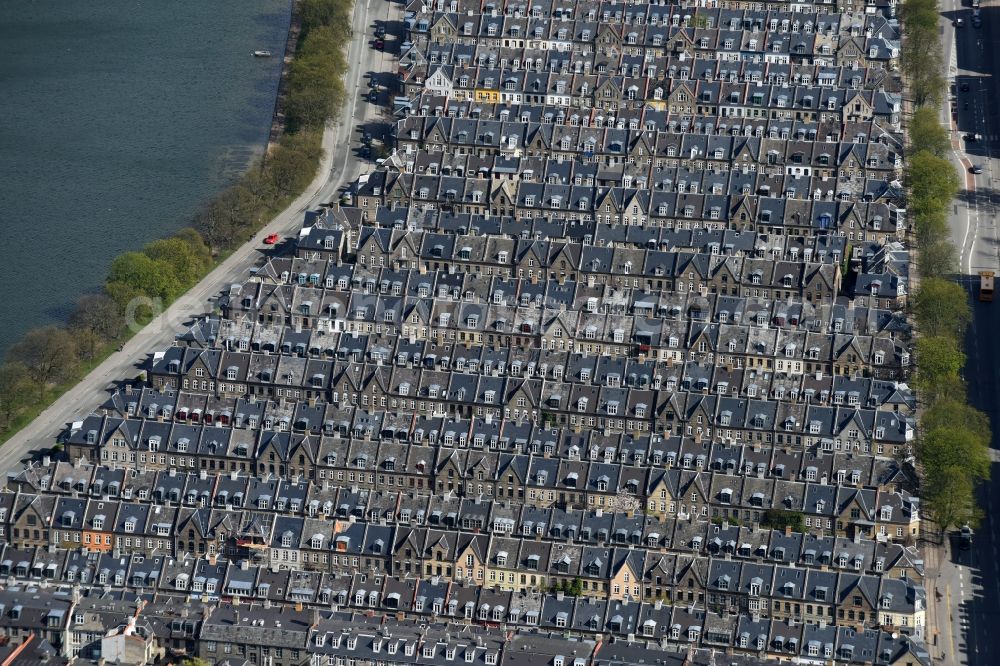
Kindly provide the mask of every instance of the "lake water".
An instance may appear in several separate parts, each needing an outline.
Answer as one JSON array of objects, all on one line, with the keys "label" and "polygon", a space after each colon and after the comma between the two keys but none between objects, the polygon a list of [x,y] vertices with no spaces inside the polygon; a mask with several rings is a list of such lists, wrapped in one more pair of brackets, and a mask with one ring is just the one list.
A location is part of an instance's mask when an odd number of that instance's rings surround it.
[{"label": "lake water", "polygon": [[[100,288],[112,257],[187,225],[201,202],[233,181],[265,145],[270,126],[290,14],[289,0],[155,0],[130,1],[20,0],[0,3],[0,230],[3,248],[0,281],[7,307],[0,319],[0,354],[28,328],[64,321],[79,294]],[[251,50],[268,49],[277,57],[253,58]]]}]

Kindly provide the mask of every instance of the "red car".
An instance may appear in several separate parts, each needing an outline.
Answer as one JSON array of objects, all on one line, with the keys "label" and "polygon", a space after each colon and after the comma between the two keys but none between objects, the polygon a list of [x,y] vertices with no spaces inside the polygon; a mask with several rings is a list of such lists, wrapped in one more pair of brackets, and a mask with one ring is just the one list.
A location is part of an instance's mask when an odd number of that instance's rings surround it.
[{"label": "red car", "polygon": [[382,51],[384,48],[384,40],[379,38],[374,40],[374,45],[377,50]]},{"label": "red car", "polygon": [[266,244],[271,245],[275,244],[279,241],[280,237],[278,233],[272,233],[265,237],[264,242]]}]

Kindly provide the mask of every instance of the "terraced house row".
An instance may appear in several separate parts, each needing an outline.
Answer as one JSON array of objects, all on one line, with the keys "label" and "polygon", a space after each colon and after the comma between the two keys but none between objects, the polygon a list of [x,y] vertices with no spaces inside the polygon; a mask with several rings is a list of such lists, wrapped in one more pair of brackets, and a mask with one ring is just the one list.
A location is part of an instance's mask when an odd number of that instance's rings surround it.
[{"label": "terraced house row", "polygon": [[[662,4],[599,2],[507,3],[446,0],[431,2],[415,0],[408,7],[407,19],[412,45],[421,46],[423,41],[454,46],[454,64],[460,67],[481,66],[508,68],[512,71],[542,70],[545,56],[559,59],[547,69],[598,76],[647,79],[636,83],[670,84],[660,63],[698,59],[783,65],[792,68],[809,65],[894,70],[899,54],[899,23],[884,13],[861,13],[845,7],[845,13],[824,13],[821,4],[806,3],[792,10],[723,9]],[[404,47],[400,62],[405,68],[419,63],[435,64]],[[617,103],[636,101],[619,88],[616,95],[603,95]]]},{"label": "terraced house row", "polygon": [[[221,598],[238,608],[255,603],[315,618],[318,612],[370,612],[374,609],[393,613],[398,620],[451,621],[457,633],[483,627],[488,631],[504,624],[514,630],[574,631],[582,640],[598,640],[603,635],[621,640],[631,635],[668,646],[691,646],[704,632],[708,643],[719,649],[734,645],[777,656],[819,656],[810,644],[818,640],[820,650],[833,651],[837,644],[849,644],[854,635],[866,636],[869,641],[892,643],[888,635],[864,628],[866,617],[877,617],[888,625],[913,620],[912,603],[894,597],[893,591],[905,595],[906,586],[888,578],[879,584],[862,576],[843,576],[843,584],[838,587],[835,574],[806,582],[810,597],[837,596],[838,605],[848,606],[851,620],[842,627],[813,622],[797,622],[790,612],[772,619],[716,613],[717,598],[742,599],[744,608],[759,602],[766,608],[773,584],[789,602],[773,601],[777,617],[782,606],[814,609],[789,592],[805,578],[789,574],[772,580],[773,571],[715,561],[708,571],[688,571],[687,577],[709,576],[726,590],[732,572],[743,591],[711,596],[710,611],[697,611],[689,605],[573,597],[560,593],[537,593],[487,589],[436,578],[414,581],[376,573],[331,575],[308,572],[257,570],[219,559],[92,555],[47,560],[39,553],[29,574],[22,573],[26,559],[9,569],[23,585],[58,582],[58,577],[100,585],[108,593],[156,595],[157,599],[207,603]],[[31,558],[30,553],[5,549],[3,558]],[[847,662],[873,662],[860,654]],[[828,610],[822,600],[816,610],[824,616]],[[817,583],[833,584],[834,589]]]},{"label": "terraced house row", "polygon": [[[23,643],[0,646],[0,655],[45,664],[65,663],[65,659],[97,660],[110,653],[137,664],[175,654],[195,655],[212,663],[267,663],[283,666],[373,664],[383,665],[465,663],[486,666],[614,666],[651,659],[666,666],[706,666],[717,663],[722,649],[695,648],[691,640],[702,632],[696,614],[678,615],[660,643],[647,648],[629,634],[616,641],[603,641],[589,636],[566,640],[564,629],[501,631],[492,623],[458,625],[441,611],[398,612],[390,625],[361,602],[335,610],[277,605],[268,599],[226,605],[168,594],[139,600],[119,588],[86,597],[74,592],[53,591],[34,582],[18,582],[0,595],[0,626],[7,635],[26,637]],[[759,664],[769,653],[787,658],[837,659],[849,664],[925,663],[926,655],[901,638],[875,632],[765,622],[741,625],[738,641],[759,648],[755,656],[724,655],[729,666]],[[553,625],[576,622],[582,627],[603,623],[621,632],[635,630],[636,635],[659,633],[657,621],[666,617],[633,604],[606,608],[598,604],[570,605],[553,611]],[[719,641],[728,627],[705,624],[709,641]],[[431,600],[421,596],[403,603],[408,608]],[[687,645],[684,652],[669,649],[672,644]],[[423,594],[449,594],[429,587]]]},{"label": "terraced house row", "polygon": [[[488,467],[507,456],[450,456],[435,466],[437,496],[406,489],[384,489],[397,479],[380,465],[378,487],[366,473],[335,473],[341,484],[332,484],[332,471],[323,481],[281,480],[269,475],[179,473],[173,470],[156,472],[84,464],[31,470],[11,483],[27,494],[20,498],[5,495],[4,519],[8,521],[7,540],[20,545],[43,545],[70,540],[100,550],[123,549],[120,537],[127,532],[146,538],[158,537],[154,546],[164,552],[223,552],[224,543],[215,544],[189,535],[189,543],[164,543],[161,526],[189,520],[162,515],[184,506],[183,516],[198,513],[206,522],[213,509],[222,517],[229,511],[258,511],[319,520],[350,520],[410,527],[460,528],[503,536],[516,535],[670,550],[676,548],[712,549],[715,539],[708,539],[723,521],[750,529],[762,528],[775,519],[772,510],[807,505],[805,522],[812,539],[857,539],[877,533],[880,543],[910,544],[918,526],[916,500],[899,491],[899,474],[891,465],[879,471],[879,488],[862,487],[862,469],[854,468],[849,475],[838,473],[839,488],[822,483],[780,482],[754,475],[740,479],[733,471],[737,461],[717,459],[714,472],[668,470],[650,474],[647,491],[637,496],[623,488],[612,493],[593,491],[614,466],[606,462],[583,465],[562,464],[561,469],[590,471],[585,490],[559,488],[561,499],[593,497],[591,502],[548,501],[546,489],[530,482],[525,490],[516,479],[524,465],[512,465],[505,471],[516,472],[511,491],[498,490],[504,501],[485,501],[495,493],[466,493],[483,486],[478,473],[501,475]],[[561,467],[534,459],[536,476]],[[758,548],[741,543],[741,555],[748,556]],[[334,542],[326,526],[323,547]],[[136,538],[136,549],[155,547]],[[710,516],[713,525],[689,519]],[[121,524],[131,519],[132,527],[126,531]],[[846,465],[856,462],[845,456],[840,461]],[[59,540],[49,530],[61,528]],[[563,472],[569,481],[576,471]]]},{"label": "terraced house row", "polygon": [[[416,0],[408,3],[386,137],[388,154],[340,201],[306,213],[300,233],[270,250],[167,349],[150,350],[141,377],[122,383],[63,433],[58,452],[9,476],[0,496],[0,577],[56,616],[28,612],[35,634],[69,656],[106,656],[122,633],[138,664],[168,654],[198,655],[214,663],[332,664],[467,663],[555,666],[779,663],[927,665],[924,564],[916,547],[922,521],[912,462],[916,404],[911,388],[908,223],[902,191],[901,83],[896,71],[901,36],[893,2],[713,2],[698,6],[615,2]],[[0,628],[24,632],[20,618],[0,610]],[[107,629],[119,606],[133,619]]]},{"label": "terraced house row", "polygon": [[[359,512],[379,520],[447,523],[502,533],[513,529],[518,509],[482,501],[500,499],[530,509],[563,511],[581,510],[644,509],[650,523],[646,529],[628,528],[629,538],[649,545],[669,547],[676,521],[698,518],[759,525],[775,521],[775,512],[794,511],[802,515],[802,529],[820,536],[872,537],[909,543],[919,529],[918,501],[903,489],[906,475],[890,463],[868,467],[872,462],[850,454],[825,458],[756,452],[743,459],[721,457],[733,454],[733,449],[715,448],[711,471],[705,471],[706,460],[694,456],[668,459],[670,469],[647,471],[635,464],[616,463],[608,449],[599,462],[556,460],[542,456],[443,452],[437,460],[396,459],[400,447],[359,442],[351,447],[347,462],[319,465],[314,472],[321,481],[277,483],[266,469],[285,462],[269,462],[274,448],[264,447],[259,455],[262,479],[250,480],[232,470],[229,478],[206,479],[204,468],[239,467],[254,472],[245,455],[220,462],[191,454],[204,470],[197,476],[161,470],[154,480],[133,470],[101,471],[93,491],[123,498],[178,502],[231,509],[277,507],[280,511],[320,518]],[[69,491],[89,486],[85,477],[68,476],[57,483],[42,476],[31,488]],[[449,498],[428,500],[418,494],[434,490],[449,494]],[[114,462],[109,464],[149,469],[167,465]],[[329,484],[351,484],[339,499]],[[376,494],[369,507],[368,491],[395,487],[394,491]],[[416,456],[434,452],[428,447],[417,447]],[[364,501],[344,500],[364,492]],[[136,491],[126,480],[145,484]],[[83,520],[83,511],[74,511],[74,517]]]},{"label": "terraced house row", "polygon": [[[409,194],[424,206],[438,200],[460,212],[584,218],[601,213],[605,221],[668,226],[695,219],[708,228],[734,224],[747,229],[750,221],[767,224],[759,215],[743,217],[743,213],[775,209],[775,198],[791,198],[789,213],[816,217],[837,207],[809,202],[843,201],[854,193],[866,193],[899,176],[902,156],[885,143],[821,142],[803,131],[793,130],[791,138],[766,138],[653,131],[663,119],[644,117],[645,130],[593,129],[536,123],[489,121],[431,116],[409,118],[400,122],[396,132],[403,151],[391,161],[402,173],[371,184],[381,186],[385,194],[379,201],[387,205],[401,205]],[[584,164],[565,163],[571,153],[583,151],[594,161]],[[533,214],[525,198],[530,196],[543,208]],[[742,201],[751,194],[764,197],[762,201]],[[851,128],[867,136],[869,125]],[[891,231],[888,218],[883,216],[884,232]],[[466,176],[470,182],[456,190]],[[696,211],[684,212],[689,204]]]},{"label": "terraced house row", "polygon": [[[379,607],[389,611],[410,610],[432,612],[432,607],[398,605],[401,592],[410,604],[420,595],[413,592],[425,584],[460,590],[465,598],[489,600],[489,608],[522,608],[522,614],[480,615],[481,604],[460,603],[460,618],[537,626],[539,619],[526,616],[524,605],[536,608],[562,600],[565,595],[549,592],[552,586],[578,588],[575,604],[593,605],[614,602],[626,606],[643,602],[658,609],[665,604],[685,611],[698,604],[721,618],[715,621],[735,623],[739,614],[791,623],[846,624],[860,631],[869,628],[901,629],[923,635],[924,599],[917,582],[922,579],[922,568],[903,547],[888,547],[876,561],[890,566],[868,570],[849,559],[846,543],[830,564],[804,568],[789,563],[693,554],[650,558],[629,548],[580,547],[553,554],[554,567],[547,568],[548,547],[466,533],[454,534],[454,543],[440,531],[428,530],[420,548],[428,570],[441,569],[441,576],[432,572],[419,576],[391,572],[380,554],[338,547],[329,551],[346,563],[332,567],[295,568],[295,563],[266,567],[251,566],[249,559],[227,560],[221,555],[171,557],[160,552],[71,551],[7,547],[0,565],[3,575],[58,585],[88,584],[201,596],[224,596],[233,599],[270,599],[273,603]],[[338,543],[377,528],[363,525],[338,537]],[[594,581],[602,571],[614,572],[611,583]],[[773,542],[793,545],[795,538],[781,540],[782,533],[774,533]],[[445,559],[446,565],[435,564],[438,551],[458,560]],[[359,597],[356,590],[369,579],[367,593]],[[250,531],[239,531],[241,542],[250,539]],[[284,549],[304,553],[293,542]],[[650,580],[640,582],[645,565]],[[294,528],[278,521],[274,529]],[[601,633],[602,626],[592,626],[589,633]],[[363,562],[350,567],[348,557]],[[785,546],[774,546],[776,558]],[[559,562],[572,560],[567,570]],[[541,558],[541,570],[532,569]],[[457,615],[454,604],[447,614]]]}]

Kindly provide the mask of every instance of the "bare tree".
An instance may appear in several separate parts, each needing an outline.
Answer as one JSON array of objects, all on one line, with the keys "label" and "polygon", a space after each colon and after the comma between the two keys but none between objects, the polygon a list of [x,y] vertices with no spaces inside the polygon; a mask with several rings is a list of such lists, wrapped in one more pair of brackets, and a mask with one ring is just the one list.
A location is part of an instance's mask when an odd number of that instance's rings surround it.
[{"label": "bare tree", "polygon": [[68,331],[55,325],[28,331],[23,338],[12,346],[8,353],[8,360],[23,364],[27,373],[38,385],[39,395],[43,394],[46,387],[70,377],[78,364],[76,343]]},{"label": "bare tree", "polygon": [[34,387],[25,367],[19,363],[7,362],[0,366],[0,429],[7,427],[20,411],[29,401],[28,394]]},{"label": "bare tree", "polygon": [[103,340],[113,340],[120,335],[124,327],[124,320],[116,302],[105,294],[84,294],[78,301],[76,306],[69,319],[69,324],[72,329],[91,331]]}]

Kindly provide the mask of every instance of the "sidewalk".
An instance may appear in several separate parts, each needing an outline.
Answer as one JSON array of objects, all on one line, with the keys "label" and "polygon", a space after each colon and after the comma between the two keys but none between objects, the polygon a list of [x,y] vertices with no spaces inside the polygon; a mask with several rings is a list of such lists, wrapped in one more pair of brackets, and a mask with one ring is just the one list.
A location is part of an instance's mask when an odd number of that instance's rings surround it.
[{"label": "sidewalk", "polygon": [[922,534],[922,542],[918,544],[918,548],[924,555],[924,586],[927,594],[926,633],[926,646],[934,662],[943,665],[959,664],[955,658],[958,654],[952,630],[953,622],[951,603],[951,591],[942,574],[942,567],[951,565],[947,562],[949,546],[947,540],[940,544],[934,541],[940,537],[940,533],[935,527],[931,532]]}]

